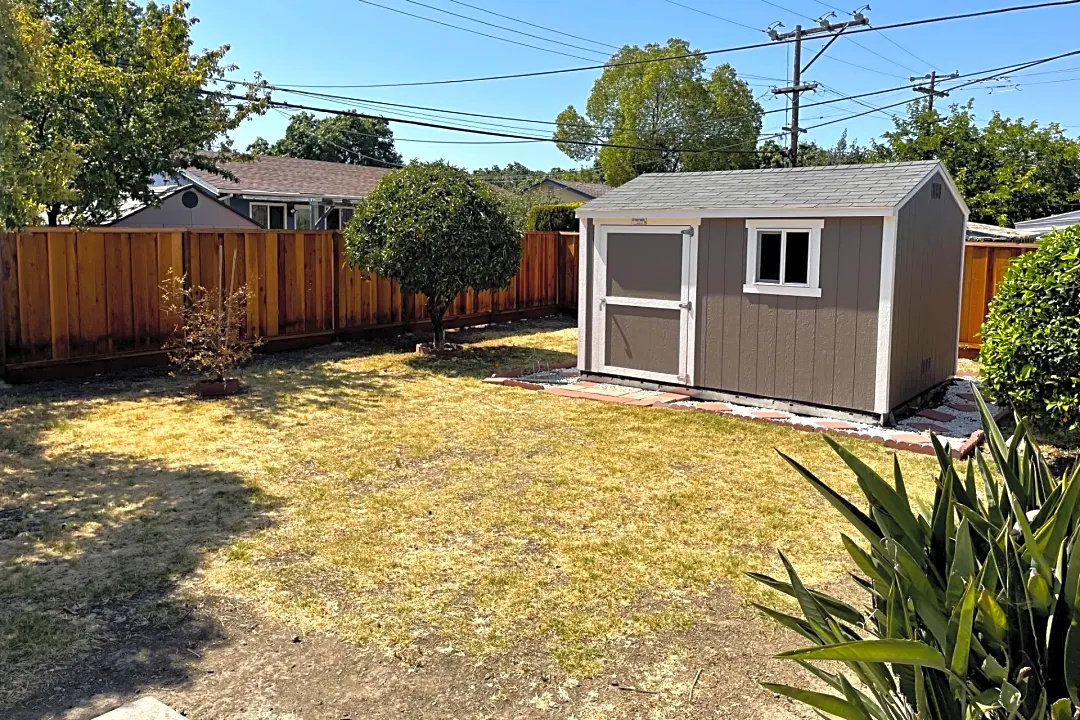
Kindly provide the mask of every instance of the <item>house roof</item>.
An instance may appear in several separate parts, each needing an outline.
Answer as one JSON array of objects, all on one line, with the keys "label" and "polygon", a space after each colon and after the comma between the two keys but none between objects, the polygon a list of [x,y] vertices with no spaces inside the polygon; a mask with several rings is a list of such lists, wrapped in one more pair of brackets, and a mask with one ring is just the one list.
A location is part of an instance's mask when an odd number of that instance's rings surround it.
[{"label": "house roof", "polygon": [[589,200],[602,196],[614,188],[604,183],[593,183],[558,179],[550,177],[546,177],[528,189],[534,189],[545,183],[549,183],[561,187],[570,191],[576,193]]},{"label": "house roof", "polygon": [[862,208],[889,209],[899,205],[935,171],[940,170],[946,178],[948,173],[938,160],[910,162],[724,171],[644,174],[584,205],[578,212],[587,215],[594,211],[651,210],[823,209],[842,210]]},{"label": "house roof", "polygon": [[259,156],[254,161],[222,163],[222,167],[236,176],[236,181],[204,171],[191,168],[184,171],[184,175],[219,193],[276,195],[320,198],[324,197],[361,199],[366,196],[391,169],[275,156]]},{"label": "house roof", "polygon": [[1024,230],[1038,235],[1042,235],[1052,231],[1056,228],[1062,228],[1080,224],[1080,210],[1019,222],[1015,223],[1017,230]]},{"label": "house roof", "polygon": [[974,222],[968,222],[967,227],[967,235],[969,240],[981,240],[1015,242],[1033,242],[1037,237],[1036,233],[1019,229],[1009,228]]}]

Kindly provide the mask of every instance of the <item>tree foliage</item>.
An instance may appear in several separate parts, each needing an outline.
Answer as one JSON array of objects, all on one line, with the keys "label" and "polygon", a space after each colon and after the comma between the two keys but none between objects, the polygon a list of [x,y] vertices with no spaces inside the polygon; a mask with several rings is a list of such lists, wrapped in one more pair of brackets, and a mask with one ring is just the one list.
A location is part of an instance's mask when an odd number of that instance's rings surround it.
[{"label": "tree foliage", "polygon": [[831,438],[825,438],[854,474],[863,496],[859,504],[849,501],[795,461],[783,456],[851,525],[858,540],[842,535],[843,544],[859,572],[854,576],[868,603],[851,604],[805,587],[792,565],[781,555],[788,577],[783,580],[753,573],[754,579],[797,600],[800,616],[758,605],[766,615],[803,637],[809,646],[780,654],[812,672],[831,692],[769,684],[764,687],[835,717],[857,720],[1071,720],[1080,707],[1080,464],[1061,477],[1055,477],[1031,435],[1026,421],[1018,418],[1012,438],[1004,439],[980,395],[976,394],[991,464],[979,448],[962,477],[946,447],[932,437],[940,468],[932,507],[926,510],[911,502],[898,460],[888,481]]},{"label": "tree foliage", "polygon": [[427,298],[428,314],[434,328],[434,341],[437,350],[445,345],[443,316],[455,296],[466,289],[495,290],[507,287],[519,267],[522,236],[494,187],[472,177],[466,172],[443,163],[412,163],[402,170],[387,174],[360,205],[345,231],[347,253],[350,262],[365,271],[396,280],[407,293],[422,292]]},{"label": "tree foliage", "polygon": [[488,168],[482,168],[472,171],[473,175],[497,186],[510,190],[523,191],[547,177],[551,177],[559,180],[604,183],[603,172],[598,166],[572,169],[556,167],[552,168],[548,171],[534,170],[519,162],[513,161],[504,166],[495,165]]},{"label": "tree foliage", "polygon": [[[617,186],[645,172],[731,169],[757,166],[756,148],[763,112],[746,83],[738,79],[731,65],[720,65],[707,76],[701,55],[660,62],[634,62],[659,58],[682,56],[693,52],[686,40],[672,39],[665,45],[625,46],[614,54],[591,90],[584,116],[572,105],[559,114],[554,138],[559,148],[573,160],[597,159],[607,182]],[[575,142],[599,142],[646,148],[596,147]]]},{"label": "tree foliage", "polygon": [[286,130],[284,137],[271,145],[264,138],[257,138],[248,148],[248,153],[272,155],[376,167],[399,167],[402,163],[402,158],[395,148],[393,133],[386,121],[369,118],[354,114],[335,115],[320,119],[307,112],[301,112],[292,116]]},{"label": "tree foliage", "polygon": [[980,351],[981,372],[986,389],[1000,402],[1009,405],[1030,418],[1036,430],[1060,444],[1076,444],[1080,438],[1080,225],[1044,235],[1038,249],[1014,258],[997,290],[981,332],[983,341]]},{"label": "tree foliage", "polygon": [[1017,221],[1074,210],[1080,195],[1080,142],[1067,136],[1056,122],[1041,128],[1036,122],[1005,118],[995,111],[984,127],[977,124],[972,101],[962,105],[953,105],[945,117],[918,104],[913,105],[907,117],[896,120],[894,130],[885,133],[879,149],[888,161],[940,159],[949,170],[971,210],[971,220],[1008,226]]},{"label": "tree foliage", "polygon": [[46,145],[36,142],[30,121],[23,115],[23,103],[26,98],[32,97],[47,77],[49,47],[46,42],[49,28],[42,20],[33,16],[28,5],[20,0],[0,0],[0,229],[37,224],[42,206],[48,201],[67,201],[72,195],[70,185],[79,161],[74,145],[69,138],[56,138]]},{"label": "tree foliage", "polygon": [[[879,144],[860,145],[857,140],[848,142],[846,129],[833,147],[824,147],[813,141],[802,141],[799,146],[799,164],[805,166],[819,166],[881,162],[884,158],[884,154]],[[780,168],[786,166],[787,145],[782,145],[775,140],[769,140],[761,145],[760,166],[764,168]]]},{"label": "tree foliage", "polygon": [[72,180],[60,192],[44,193],[34,200],[46,207],[50,225],[60,220],[92,224],[113,216],[123,202],[132,198],[150,203],[157,201],[148,184],[155,175],[170,176],[189,166],[220,173],[219,163],[229,158],[227,142],[216,155],[205,152],[252,112],[262,109],[251,89],[248,102],[232,108],[224,94],[235,90],[231,85],[214,84],[235,68],[221,65],[229,46],[193,54],[189,30],[195,20],[187,17],[188,3],[176,0],[162,7],[151,1],[144,8],[130,0],[38,0],[25,3],[44,34],[35,66],[37,78],[21,102],[16,114],[24,132],[21,152],[29,164],[56,147],[73,148],[80,162]]}]

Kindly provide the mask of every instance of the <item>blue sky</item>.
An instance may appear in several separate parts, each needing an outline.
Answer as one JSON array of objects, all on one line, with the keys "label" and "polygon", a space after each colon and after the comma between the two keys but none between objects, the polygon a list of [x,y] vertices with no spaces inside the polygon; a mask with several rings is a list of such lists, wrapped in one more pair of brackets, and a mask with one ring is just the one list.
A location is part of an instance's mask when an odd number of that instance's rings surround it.
[{"label": "blue sky", "polygon": [[[191,14],[202,21],[192,30],[197,48],[231,45],[226,61],[240,66],[235,76],[249,79],[256,70],[273,84],[366,84],[420,81],[536,71],[592,64],[578,59],[488,39],[351,0],[192,0]],[[846,95],[899,86],[910,76],[931,71],[968,73],[1080,49],[1069,28],[1080,22],[1080,6],[1074,5],[839,38],[805,77]],[[708,17],[659,0],[465,0],[469,4],[614,46],[660,42],[679,36],[702,51],[765,41],[763,33]],[[582,109],[599,70],[543,77],[428,87],[324,90],[368,99],[552,121],[569,103]],[[1010,79],[965,89],[946,101],[955,103],[974,96],[980,120],[997,110],[1008,116],[1066,125],[1070,134],[1080,134],[1079,56],[1038,67]],[[537,169],[577,165],[549,143],[483,144],[433,144],[411,140],[484,141],[480,136],[395,124],[398,149],[406,159],[444,159],[469,169],[517,161]],[[788,28],[829,11],[829,5],[846,7],[846,0],[680,0],[684,4],[760,29],[779,19]],[[590,53],[479,25],[401,0],[374,0],[379,4],[602,62],[610,48],[519,25],[443,0],[422,0],[425,4],[596,50]],[[1009,6],[1020,1],[980,2],[972,0],[880,0],[866,13],[874,25]],[[783,80],[789,73],[788,45],[710,56],[706,67],[729,61],[739,73]],[[850,138],[865,140],[891,128],[892,122],[885,114],[874,114],[814,130],[810,138],[831,145],[846,127]],[[288,118],[274,111],[249,121],[232,135],[241,149],[259,135],[273,141],[282,135]],[[804,111],[804,125],[862,112],[866,108],[847,101]],[[767,111],[784,105],[767,93],[772,80],[748,79]],[[877,107],[912,96],[908,91],[865,99]],[[331,103],[278,93],[275,99],[320,105]],[[780,129],[784,114],[766,115],[765,130]],[[836,97],[823,89],[805,102]],[[807,43],[803,58],[817,49],[821,42]],[[547,135],[551,127],[535,125],[537,135]]]}]

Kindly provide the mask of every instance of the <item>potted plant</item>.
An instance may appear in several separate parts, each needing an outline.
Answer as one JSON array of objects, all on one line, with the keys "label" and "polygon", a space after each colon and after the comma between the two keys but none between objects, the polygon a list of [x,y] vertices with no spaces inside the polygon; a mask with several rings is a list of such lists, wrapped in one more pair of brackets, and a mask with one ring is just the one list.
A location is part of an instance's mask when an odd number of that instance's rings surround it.
[{"label": "potted plant", "polygon": [[231,283],[228,291],[216,292],[198,285],[186,286],[183,276],[170,276],[163,287],[163,308],[176,322],[173,333],[163,346],[173,364],[203,376],[194,386],[199,397],[219,397],[237,394],[241,387],[237,371],[238,366],[249,358],[260,341],[244,337],[244,321],[248,299],[248,288],[243,285],[234,288]]}]

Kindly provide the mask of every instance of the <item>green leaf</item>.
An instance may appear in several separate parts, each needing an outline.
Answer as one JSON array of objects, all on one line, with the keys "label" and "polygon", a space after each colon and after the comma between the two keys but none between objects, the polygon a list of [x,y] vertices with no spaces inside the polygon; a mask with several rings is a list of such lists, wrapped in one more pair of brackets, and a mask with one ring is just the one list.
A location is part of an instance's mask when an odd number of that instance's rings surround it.
[{"label": "green leaf", "polygon": [[1073,716],[1073,706],[1068,698],[1062,698],[1052,704],[1050,710],[1051,713],[1050,720],[1072,720]]},{"label": "green leaf", "polygon": [[842,543],[852,559],[865,576],[876,583],[885,586],[891,585],[891,581],[884,576],[873,559],[870,554],[857,545],[854,540],[842,533],[841,536]]},{"label": "green leaf", "polygon": [[845,720],[872,720],[868,714],[846,699],[831,695],[778,684],[762,683],[763,687],[774,693],[788,697],[803,703],[813,708]]},{"label": "green leaf", "polygon": [[[863,615],[853,607],[844,602],[821,593],[803,588],[824,610],[846,622],[857,624],[864,620]],[[791,583],[787,583],[756,572],[748,572],[747,576],[773,589],[797,599],[798,595]],[[808,620],[813,619],[808,616]],[[820,622],[825,622],[823,618]]]},{"label": "green leaf", "polygon": [[1067,633],[1063,662],[1065,682],[1071,699],[1074,704],[1080,707],[1080,627],[1075,614]]},{"label": "green leaf", "polygon": [[993,596],[988,592],[984,591],[979,594],[979,625],[987,635],[997,643],[1003,643],[1007,637],[1008,625],[1007,617],[1004,611]]},{"label": "green leaf", "polygon": [[990,679],[998,683],[1002,683],[1008,679],[1008,673],[992,655],[987,655],[984,659],[981,668],[984,674]]},{"label": "green leaf", "polygon": [[959,619],[956,638],[951,654],[950,668],[957,677],[962,678],[966,676],[970,656],[974,615],[976,604],[976,582],[973,577],[968,583],[959,607]]},{"label": "green leaf", "polygon": [[974,555],[968,522],[964,518],[957,529],[952,564],[950,568],[946,599],[947,607],[955,606],[963,595],[965,586],[975,575],[975,566]]},{"label": "green leaf", "polygon": [[780,624],[796,632],[812,642],[825,642],[825,639],[818,637],[811,625],[804,620],[775,610],[768,607],[755,603],[750,603],[758,610]]},{"label": "green leaf", "polygon": [[781,457],[814,486],[825,499],[845,517],[872,545],[879,546],[883,536],[877,524],[861,510],[820,480],[812,473],[796,461],[782,452],[778,451]]},{"label": "green leaf", "polygon": [[946,670],[946,662],[944,656],[936,649],[924,643],[911,640],[885,639],[857,641],[784,652],[775,657],[782,659],[801,660],[827,660],[863,663],[895,663]]}]

